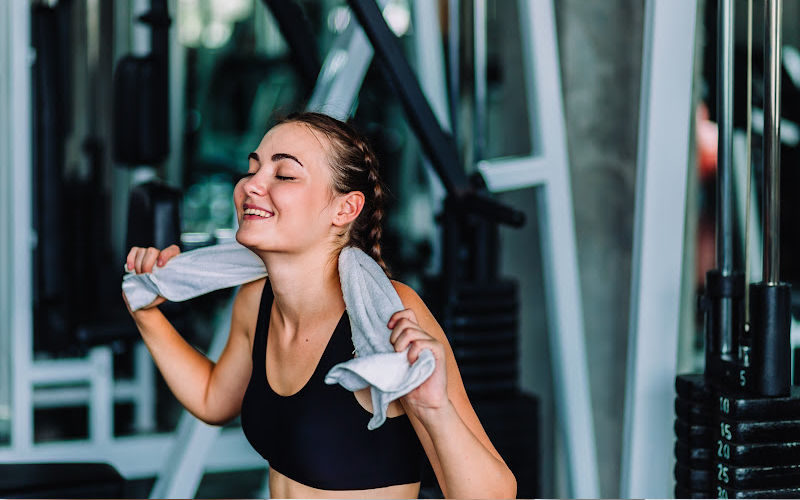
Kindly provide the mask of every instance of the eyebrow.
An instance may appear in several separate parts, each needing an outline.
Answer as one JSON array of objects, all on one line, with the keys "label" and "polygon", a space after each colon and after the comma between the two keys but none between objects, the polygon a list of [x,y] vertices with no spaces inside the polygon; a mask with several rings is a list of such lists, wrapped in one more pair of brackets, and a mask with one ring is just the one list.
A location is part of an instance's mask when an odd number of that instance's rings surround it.
[{"label": "eyebrow", "polygon": [[[274,163],[283,159],[288,159],[294,161],[302,167],[305,166],[300,162],[298,158],[290,154],[286,153],[277,153],[272,155],[271,159]],[[259,155],[255,151],[248,154],[248,159],[253,159],[260,164],[261,162]]]}]

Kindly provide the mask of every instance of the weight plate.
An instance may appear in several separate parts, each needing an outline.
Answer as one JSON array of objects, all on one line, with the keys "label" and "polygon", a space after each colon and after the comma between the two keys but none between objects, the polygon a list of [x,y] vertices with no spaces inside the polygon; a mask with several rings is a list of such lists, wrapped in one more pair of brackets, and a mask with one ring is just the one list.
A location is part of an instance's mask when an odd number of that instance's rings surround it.
[{"label": "weight plate", "polygon": [[755,443],[745,444],[730,442],[718,438],[713,449],[714,460],[731,465],[748,466],[779,466],[800,464],[800,442],[774,443]]},{"label": "weight plate", "polygon": [[448,304],[447,314],[458,315],[476,315],[494,312],[518,312],[518,298],[514,295],[506,295],[504,296],[487,296],[471,299],[460,299]]},{"label": "weight plate", "polygon": [[514,380],[502,380],[494,381],[478,380],[474,381],[464,380],[464,385],[467,392],[471,399],[476,398],[497,398],[510,396],[518,392],[518,386],[515,378]]},{"label": "weight plate", "polygon": [[710,490],[698,490],[700,491],[691,490],[677,486],[676,486],[674,491],[675,497],[679,499],[697,499],[712,498],[713,496]]},{"label": "weight plate", "polygon": [[500,343],[517,345],[518,334],[516,329],[498,330],[490,332],[465,332],[457,330],[446,330],[449,341],[454,345],[491,345]]},{"label": "weight plate", "polygon": [[800,415],[800,386],[792,386],[790,397],[776,398],[750,397],[742,394],[723,392],[717,396],[720,413],[732,420],[751,420],[764,421],[797,419]]},{"label": "weight plate", "polygon": [[461,282],[455,290],[456,298],[463,299],[473,297],[482,297],[500,295],[513,295],[517,293],[517,284],[516,280],[504,280],[489,283],[485,282],[471,284]]},{"label": "weight plate", "polygon": [[694,469],[676,462],[674,473],[677,484],[683,488],[696,491],[709,490],[714,486],[714,479],[713,470]]},{"label": "weight plate", "polygon": [[746,490],[739,490],[731,488],[718,484],[712,494],[717,498],[727,498],[731,499],[735,498],[748,499],[768,498],[783,499],[793,499],[800,498],[800,488],[784,488],[768,489]]},{"label": "weight plate", "polygon": [[706,469],[710,470],[712,466],[712,459],[714,459],[713,450],[708,448],[702,448],[692,447],[686,442],[679,439],[675,442],[674,452],[676,460],[683,465],[697,469]]},{"label": "weight plate", "polygon": [[718,485],[742,490],[776,488],[800,488],[800,465],[764,467],[743,467],[719,463],[711,470]]},{"label": "weight plate", "polygon": [[476,378],[483,379],[503,377],[511,377],[515,380],[518,373],[518,369],[515,363],[509,363],[502,362],[498,363],[466,363],[458,367],[463,378]]},{"label": "weight plate", "polygon": [[677,376],[675,386],[677,394],[683,398],[692,401],[704,402],[706,401],[710,402],[713,395],[711,388],[706,382],[704,374],[686,374]]},{"label": "weight plate", "polygon": [[518,325],[518,315],[515,313],[500,313],[496,314],[477,316],[456,316],[448,317],[444,323],[450,329],[461,331],[494,331],[498,329],[516,329]]},{"label": "weight plate", "polygon": [[716,437],[742,444],[763,443],[796,442],[800,441],[800,420],[758,421],[734,421],[720,417]]},{"label": "weight plate", "polygon": [[677,418],[674,425],[674,430],[678,439],[687,443],[692,447],[711,449],[714,437],[714,429],[712,426],[692,425],[684,420]]},{"label": "weight plate", "polygon": [[499,344],[501,345],[492,345],[473,347],[453,346],[453,351],[455,356],[459,363],[466,362],[476,362],[483,361],[494,362],[499,361],[516,362],[518,355],[518,350],[515,345],[511,346]]},{"label": "weight plate", "polygon": [[692,402],[677,396],[674,404],[674,408],[676,416],[692,424],[711,426],[714,424],[715,417],[709,406],[701,403]]}]

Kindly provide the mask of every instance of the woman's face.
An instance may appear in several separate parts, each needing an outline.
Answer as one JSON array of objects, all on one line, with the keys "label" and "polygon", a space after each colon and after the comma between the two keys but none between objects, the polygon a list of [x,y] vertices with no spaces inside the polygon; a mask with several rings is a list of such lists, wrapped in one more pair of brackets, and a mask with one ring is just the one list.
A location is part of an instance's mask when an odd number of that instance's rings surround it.
[{"label": "woman's face", "polygon": [[290,122],[276,126],[266,134],[257,148],[249,157],[248,175],[235,186],[234,197],[239,223],[236,239],[243,245],[254,250],[281,252],[300,252],[332,237],[332,221],[335,214],[332,201],[331,176],[323,135],[314,133],[306,124]]}]

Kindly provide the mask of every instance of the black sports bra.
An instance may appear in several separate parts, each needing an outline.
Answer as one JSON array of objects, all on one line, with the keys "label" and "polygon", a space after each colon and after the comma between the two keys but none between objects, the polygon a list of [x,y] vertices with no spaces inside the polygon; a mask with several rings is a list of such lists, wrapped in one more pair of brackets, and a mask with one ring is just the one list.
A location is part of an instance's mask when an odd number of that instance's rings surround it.
[{"label": "black sports bra", "polygon": [[270,283],[266,282],[262,293],[252,354],[253,370],[242,404],[241,415],[242,428],[248,440],[276,471],[304,485],[327,490],[359,490],[419,482],[420,476],[421,444],[406,415],[387,419],[381,427],[371,431],[366,428],[372,415],[362,407],[351,392],[338,385],[325,385],[324,377],[333,365],[352,358],[351,330],[347,313],[343,314],[311,378],[300,391],[290,396],[281,396],[274,392],[267,382],[265,366],[269,317],[273,298]]}]

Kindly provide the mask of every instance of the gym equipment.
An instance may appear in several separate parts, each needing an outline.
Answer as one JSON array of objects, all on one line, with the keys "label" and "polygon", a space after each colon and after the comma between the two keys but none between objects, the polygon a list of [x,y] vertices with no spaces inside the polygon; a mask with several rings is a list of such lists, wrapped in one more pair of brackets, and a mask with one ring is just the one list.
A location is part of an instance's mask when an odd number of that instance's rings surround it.
[{"label": "gym equipment", "polygon": [[171,22],[168,12],[166,0],[151,0],[150,10],[138,19],[143,23],[151,26],[151,53],[143,57],[129,55],[122,58],[118,63],[114,74],[113,95],[113,152],[115,161],[121,164],[138,165],[154,165],[164,161],[169,153],[169,120],[168,29]]},{"label": "gym equipment", "polygon": [[16,464],[0,464],[0,496],[7,498],[125,498],[125,481],[118,471],[108,464],[98,463],[20,463]]},{"label": "gym equipment", "polygon": [[[381,68],[397,93],[409,121],[447,192],[442,222],[444,229],[444,252],[441,278],[427,287],[429,296],[440,299],[433,309],[441,321],[444,330],[461,338],[473,337],[464,343],[451,339],[465,386],[477,408],[481,399],[491,400],[484,407],[497,409],[493,417],[487,417],[487,427],[498,425],[515,429],[513,435],[497,433],[488,434],[499,449],[524,439],[531,440],[531,423],[538,421],[536,398],[519,392],[516,344],[517,314],[517,288],[514,282],[498,279],[497,240],[497,225],[503,223],[516,227],[524,224],[523,214],[490,198],[484,183],[467,178],[458,162],[459,156],[454,140],[439,124],[396,40],[373,0],[350,0],[350,6],[371,42]],[[519,496],[537,496],[538,480],[538,461],[531,459],[529,449],[526,454],[517,453],[507,458],[510,468],[527,481],[517,486]],[[423,488],[435,496],[441,496],[428,468],[423,475]],[[527,410],[511,419],[505,418],[502,425],[496,420],[498,413],[515,414],[509,410],[516,405]],[[497,331],[512,331],[504,342],[496,344],[492,335]]]},{"label": "gym equipment", "polygon": [[687,227],[686,211],[692,149],[690,134],[693,118],[697,14],[698,1],[693,0],[649,0],[645,1],[641,89],[639,105],[637,163],[630,298],[630,327],[627,351],[625,410],[623,425],[620,496],[626,498],[663,498],[671,495],[673,460],[669,450],[673,447],[673,400],[664,397],[675,383],[679,346],[679,331],[684,320],[680,315],[685,267],[685,235],[692,232]]},{"label": "gym equipment", "polygon": [[[732,62],[733,0],[718,0],[718,87],[719,143],[717,215],[717,269],[708,272],[701,306],[706,318],[706,367],[703,375],[681,375],[676,378],[675,424],[676,444],[675,493],[677,497],[715,496],[719,498],[797,498],[800,493],[800,387],[790,385],[790,357],[791,298],[789,285],[779,280],[780,121],[781,0],[766,0],[765,5],[764,143],[763,222],[763,281],[745,286],[745,275],[733,268],[732,195],[730,150],[732,142]],[[749,290],[749,306],[746,310],[746,294]]]}]

